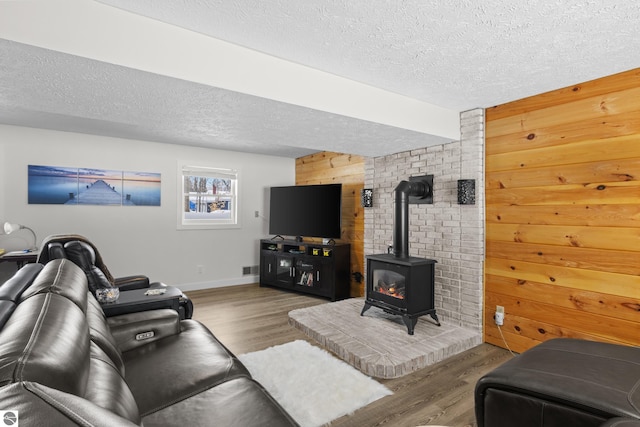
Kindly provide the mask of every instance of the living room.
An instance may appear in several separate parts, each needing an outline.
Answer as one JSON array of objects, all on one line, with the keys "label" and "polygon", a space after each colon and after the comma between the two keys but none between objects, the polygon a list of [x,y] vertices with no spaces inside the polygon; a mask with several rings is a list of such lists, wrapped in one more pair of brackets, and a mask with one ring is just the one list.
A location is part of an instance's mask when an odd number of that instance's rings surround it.
[{"label": "living room", "polygon": [[[589,75],[537,92],[505,98],[500,104],[478,104],[456,115],[458,136],[437,143],[366,156],[332,146],[316,151],[302,145],[297,156],[278,155],[291,141],[273,149],[274,154],[170,143],[165,135],[158,134],[155,140],[133,137],[138,130],[127,129],[124,106],[121,126],[95,121],[71,130],[62,128],[74,120],[55,116],[55,110],[42,111],[29,124],[15,111],[0,124],[0,159],[4,183],[0,188],[0,220],[32,227],[39,243],[47,234],[74,233],[88,237],[97,245],[111,270],[121,276],[141,273],[195,295],[236,285],[246,286],[258,282],[259,238],[268,238],[269,187],[340,180],[333,165],[314,176],[303,161],[321,155],[338,156],[337,151],[358,160],[358,189],[373,189],[373,208],[359,207],[360,193],[351,194],[350,207],[360,215],[349,232],[351,246],[363,248],[352,252],[352,272],[366,273],[364,256],[387,251],[394,230],[389,220],[394,185],[414,175],[434,174],[434,205],[412,209],[411,239],[411,251],[417,255],[438,260],[436,305],[442,319],[475,330],[485,343],[521,352],[553,337],[572,337],[638,346],[637,219],[639,210],[637,177],[638,147],[638,65],[631,60],[604,74]],[[28,165],[79,167],[159,173],[161,177],[161,202],[159,206],[67,206],[28,204]],[[239,170],[238,224],[234,227],[207,229],[179,229],[180,166],[186,164]],[[474,205],[457,204],[457,179],[475,179],[476,197]],[[50,50],[27,45],[25,64],[51,63]],[[32,238],[24,229],[13,235],[0,236],[8,249]],[[1,34],[6,53],[27,41]],[[497,306],[503,306],[506,314],[502,331],[492,321]],[[364,297],[364,284],[352,278],[351,297]],[[13,265],[1,263],[0,276],[4,281],[16,270]],[[77,55],[65,54],[63,61],[78,61]],[[91,60],[81,59],[73,65],[91,65]],[[96,101],[96,116],[100,114],[100,103]]]}]

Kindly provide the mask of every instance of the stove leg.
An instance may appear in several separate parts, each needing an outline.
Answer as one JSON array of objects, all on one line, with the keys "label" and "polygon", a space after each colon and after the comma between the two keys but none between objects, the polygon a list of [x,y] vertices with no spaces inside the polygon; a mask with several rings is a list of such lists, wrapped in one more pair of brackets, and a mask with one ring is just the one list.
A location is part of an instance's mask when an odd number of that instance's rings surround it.
[{"label": "stove leg", "polygon": [[407,327],[409,336],[410,335],[414,335],[414,330],[415,326],[417,323],[418,319],[416,318],[410,318],[407,316],[402,316],[404,322]]},{"label": "stove leg", "polygon": [[434,312],[435,313],[430,313],[430,315],[435,321],[437,325],[437,326],[441,326],[440,322],[439,321],[436,313]]},{"label": "stove leg", "polygon": [[366,311],[371,307],[371,303],[370,305],[367,301],[366,303],[365,301],[364,306],[362,310],[360,315],[363,316]]}]

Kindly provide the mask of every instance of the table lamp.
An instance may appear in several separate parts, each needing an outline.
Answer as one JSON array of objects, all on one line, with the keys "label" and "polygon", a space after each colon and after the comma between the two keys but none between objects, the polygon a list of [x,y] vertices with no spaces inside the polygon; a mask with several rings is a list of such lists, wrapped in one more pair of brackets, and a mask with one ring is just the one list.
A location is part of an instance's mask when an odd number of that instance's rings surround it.
[{"label": "table lamp", "polygon": [[4,227],[4,231],[6,234],[10,234],[15,231],[22,229],[26,229],[28,230],[33,234],[34,238],[34,243],[30,250],[35,251],[38,249],[36,245],[37,241],[37,238],[35,232],[30,228],[26,226],[18,224],[13,223],[5,222]]}]

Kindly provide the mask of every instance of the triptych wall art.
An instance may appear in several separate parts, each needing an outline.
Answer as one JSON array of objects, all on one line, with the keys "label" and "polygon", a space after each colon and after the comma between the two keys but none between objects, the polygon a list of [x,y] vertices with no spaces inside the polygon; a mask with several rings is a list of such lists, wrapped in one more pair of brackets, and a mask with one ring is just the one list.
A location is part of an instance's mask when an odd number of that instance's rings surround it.
[{"label": "triptych wall art", "polygon": [[28,165],[28,204],[35,204],[104,205],[131,206],[160,206],[161,198],[161,173],[137,172],[86,168]]}]

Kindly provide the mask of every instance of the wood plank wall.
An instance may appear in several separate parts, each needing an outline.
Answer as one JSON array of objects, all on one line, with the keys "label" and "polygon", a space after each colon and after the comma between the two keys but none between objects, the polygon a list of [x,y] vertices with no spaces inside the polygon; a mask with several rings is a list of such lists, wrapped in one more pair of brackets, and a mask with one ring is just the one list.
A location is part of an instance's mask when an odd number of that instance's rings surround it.
[{"label": "wood plank wall", "polygon": [[486,253],[485,276],[485,341],[505,347],[493,320],[496,305],[505,306],[506,316],[502,330],[510,349],[520,352],[552,337],[577,337],[593,340],[640,345],[640,68],[626,72],[491,108],[486,111]]},{"label": "wood plank wall", "polygon": [[[343,184],[342,191],[342,236],[339,242],[351,244],[351,272],[361,272],[364,276],[364,213],[360,200],[361,191],[364,187],[364,158],[359,156],[330,152],[322,152],[296,159],[296,185],[326,184],[337,183]],[[365,296],[364,282],[358,284],[352,276],[351,285],[351,297]]]}]

